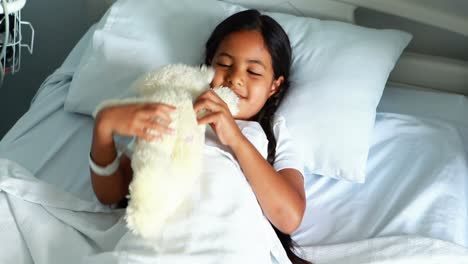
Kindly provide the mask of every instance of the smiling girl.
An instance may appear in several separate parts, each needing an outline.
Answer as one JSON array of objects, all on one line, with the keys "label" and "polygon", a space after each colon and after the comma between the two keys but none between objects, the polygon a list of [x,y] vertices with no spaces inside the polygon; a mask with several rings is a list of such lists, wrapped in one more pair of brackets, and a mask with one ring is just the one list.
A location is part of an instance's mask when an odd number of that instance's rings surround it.
[{"label": "smiling girl", "polygon": [[[242,171],[250,185],[264,214],[274,227],[290,260],[294,263],[309,263],[295,255],[290,235],[298,228],[303,218],[305,207],[305,194],[301,164],[292,148],[292,143],[283,118],[274,114],[289,86],[288,82],[292,53],[288,36],[275,20],[254,10],[248,10],[231,15],[217,26],[206,43],[205,64],[212,66],[216,71],[210,87],[227,86],[239,96],[239,113],[232,116],[226,104],[212,91],[205,92],[195,101],[194,110],[209,109],[210,113],[199,120],[199,124],[209,124],[216,135],[221,145],[234,155]],[[97,197],[103,204],[114,204],[124,200],[133,174],[130,164],[130,158],[124,155],[119,161],[112,134],[140,137],[147,140],[155,140],[172,130],[167,126],[171,123],[170,112],[176,110],[172,106],[155,103],[143,103],[104,108],[96,117],[91,154],[91,159],[96,165],[104,167],[115,162],[120,162],[118,168],[107,177],[103,177],[91,170],[92,184]],[[248,125],[268,139],[267,150],[263,155],[261,146],[257,146],[246,137],[241,129],[239,124]],[[155,118],[167,121],[159,123],[153,122]],[[157,131],[158,136],[149,131]]]}]

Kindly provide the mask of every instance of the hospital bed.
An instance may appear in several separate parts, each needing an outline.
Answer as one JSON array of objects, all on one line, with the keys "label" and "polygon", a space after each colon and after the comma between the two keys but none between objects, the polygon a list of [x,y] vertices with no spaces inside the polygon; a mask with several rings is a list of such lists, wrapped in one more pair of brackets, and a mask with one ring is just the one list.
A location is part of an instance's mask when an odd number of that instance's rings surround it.
[{"label": "hospital bed", "polygon": [[[417,54],[405,54],[390,78],[378,107],[367,166],[365,184],[357,184],[325,177],[305,171],[307,207],[302,225],[293,235],[293,239],[302,247],[304,256],[319,263],[383,263],[400,260],[404,263],[467,263],[468,231],[468,99],[463,94],[468,94],[466,82],[460,81],[459,72],[466,72],[466,65]],[[91,187],[88,168],[88,154],[92,137],[93,119],[88,116],[64,111],[63,106],[75,71],[92,34],[91,28],[74,48],[61,66],[44,81],[31,103],[30,109],[0,141],[0,232],[2,240],[0,263],[71,263],[85,255],[97,255],[101,252],[111,251],[124,231],[115,227],[123,212],[99,204]],[[234,1],[250,6],[284,12],[302,11],[305,15],[354,22],[353,11],[362,1],[315,1],[292,1],[266,6],[263,1]],[[438,78],[437,87],[427,85],[427,80],[420,78],[421,72],[437,72],[444,67],[454,69],[446,76],[428,74],[428,78]],[[53,197],[68,197],[62,201]]]}]

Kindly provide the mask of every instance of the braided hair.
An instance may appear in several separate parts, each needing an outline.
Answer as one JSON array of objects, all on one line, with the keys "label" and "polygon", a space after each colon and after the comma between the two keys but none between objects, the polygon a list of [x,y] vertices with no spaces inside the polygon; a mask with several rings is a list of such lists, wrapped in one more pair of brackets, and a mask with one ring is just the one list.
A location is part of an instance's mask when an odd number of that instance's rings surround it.
[{"label": "braided hair", "polygon": [[[259,122],[266,134],[268,141],[268,162],[273,165],[275,160],[276,148],[276,141],[272,127],[272,122],[275,112],[289,87],[289,83],[288,79],[290,71],[292,56],[292,51],[289,39],[286,33],[283,29],[275,20],[268,16],[260,14],[260,12],[254,9],[250,9],[236,13],[227,18],[218,25],[214,30],[205,45],[205,64],[210,65],[218,47],[226,36],[232,33],[245,30],[249,30],[258,31],[262,36],[272,59],[274,78],[276,79],[283,75],[284,80],[279,87],[277,92],[268,98],[261,110],[251,120]],[[289,234],[282,233],[273,225],[272,225],[286,252],[290,260],[295,264],[309,264],[311,263],[297,256],[294,251],[296,247]]]}]

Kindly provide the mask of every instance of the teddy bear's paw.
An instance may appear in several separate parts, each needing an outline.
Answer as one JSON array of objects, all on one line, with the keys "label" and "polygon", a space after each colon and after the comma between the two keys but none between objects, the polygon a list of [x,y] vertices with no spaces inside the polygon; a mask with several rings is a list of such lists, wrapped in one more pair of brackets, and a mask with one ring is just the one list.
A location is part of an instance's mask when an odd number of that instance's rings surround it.
[{"label": "teddy bear's paw", "polygon": [[[135,234],[137,234],[145,238],[154,238],[160,236],[168,223],[174,223],[180,216],[181,206],[181,197],[162,197],[162,196],[150,206],[143,206],[135,200],[131,199],[127,208],[126,211],[125,219],[127,223],[127,227]],[[183,214],[185,219],[187,214]],[[186,212],[187,207],[183,208]]]},{"label": "teddy bear's paw", "polygon": [[130,230],[139,235],[145,237],[153,237],[159,234],[162,229],[164,224],[173,211],[171,200],[171,198],[161,193],[156,193],[161,190],[155,190],[150,193],[146,192],[142,192],[142,188],[135,188],[131,192],[128,206],[127,206],[125,219]]}]

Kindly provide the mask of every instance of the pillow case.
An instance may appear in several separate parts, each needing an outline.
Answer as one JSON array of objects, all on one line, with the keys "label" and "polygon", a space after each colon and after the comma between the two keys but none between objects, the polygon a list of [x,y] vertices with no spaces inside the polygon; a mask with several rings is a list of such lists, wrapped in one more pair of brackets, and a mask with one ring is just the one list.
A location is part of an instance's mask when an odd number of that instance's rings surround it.
[{"label": "pillow case", "polygon": [[[411,39],[411,35],[402,31],[372,29],[335,21],[327,21],[284,14],[264,12],[279,22],[288,34],[293,48],[293,60],[290,79],[291,86],[278,110],[278,115],[283,116],[305,164],[305,170],[317,174],[357,182],[364,182],[369,143],[377,106],[389,75],[400,55]],[[199,64],[203,61],[204,45],[215,26],[226,17],[245,8],[236,5],[213,0],[194,1],[146,0],[133,1],[129,0],[119,0],[112,6],[98,24],[92,40],[74,76],[65,104],[65,110],[90,115],[100,101],[111,98],[122,98],[130,95],[130,86],[141,74],[169,63]]]},{"label": "pillow case", "polygon": [[291,86],[277,112],[286,118],[291,135],[297,141],[296,145],[306,164],[306,171],[313,173],[361,183],[365,181],[367,160],[377,107],[389,75],[404,49],[412,38],[411,34],[395,30],[380,30],[361,27],[341,22],[327,21],[309,19],[301,25],[292,21],[293,17],[280,14],[272,16],[280,22],[290,36],[299,36],[290,38],[294,56],[290,77]]}]

